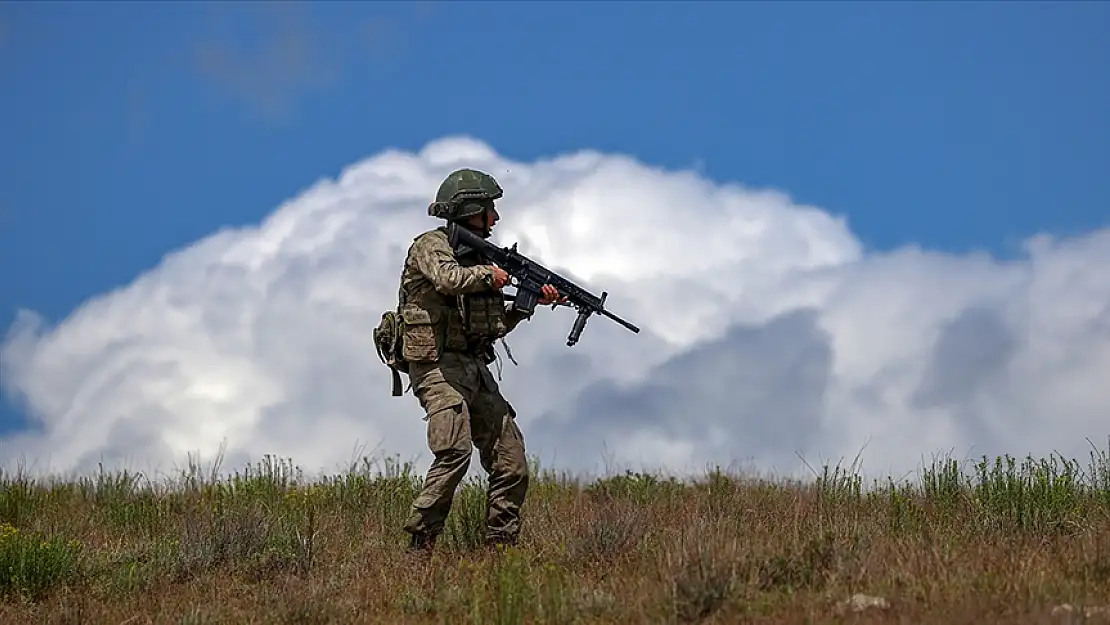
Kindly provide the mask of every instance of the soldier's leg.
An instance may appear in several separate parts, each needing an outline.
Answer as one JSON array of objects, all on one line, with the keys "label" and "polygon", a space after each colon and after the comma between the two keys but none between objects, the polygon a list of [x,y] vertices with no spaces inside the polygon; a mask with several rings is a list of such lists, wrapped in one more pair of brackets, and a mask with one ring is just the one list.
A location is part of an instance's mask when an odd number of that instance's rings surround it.
[{"label": "soldier's leg", "polygon": [[413,502],[410,515],[404,525],[406,531],[423,540],[433,539],[442,532],[456,489],[468,470],[472,447],[470,408],[463,395],[467,385],[462,372],[448,367],[439,367],[429,371],[417,368],[410,377],[413,382],[412,387],[427,415],[427,443],[434,459],[426,475],[422,490]]},{"label": "soldier's leg", "polygon": [[521,508],[524,502],[529,483],[529,476],[523,436],[515,420],[516,413],[494,384],[493,388],[483,387],[476,395],[470,406],[472,412],[471,433],[474,444],[478,449],[482,466],[489,475],[487,497],[487,542],[515,543],[521,528]]}]

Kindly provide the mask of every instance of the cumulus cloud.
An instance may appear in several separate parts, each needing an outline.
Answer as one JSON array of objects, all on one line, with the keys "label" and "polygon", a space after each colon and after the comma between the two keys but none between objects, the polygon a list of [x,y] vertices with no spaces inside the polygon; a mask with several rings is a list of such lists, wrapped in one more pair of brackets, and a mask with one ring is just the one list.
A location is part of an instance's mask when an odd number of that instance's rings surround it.
[{"label": "cumulus cloud", "polygon": [[504,366],[502,386],[516,409],[530,449],[546,464],[584,473],[624,467],[698,472],[712,463],[786,474],[799,471],[799,454],[812,463],[862,455],[866,472],[909,473],[936,454],[1061,453],[1078,458],[1107,435],[1110,358],[1110,228],[1063,240],[1034,237],[1022,258],[1003,262],[984,255],[950,255],[910,247],[882,253],[865,251],[844,220],[818,207],[799,205],[784,193],[713,182],[694,173],[656,169],[625,156],[586,151],[530,162],[511,162],[477,140],[453,137],[431,143],[418,153],[384,151],[310,187],[254,227],[223,230],[174,253],[124,288],[93,298],[52,328],[31,312],[21,313],[1,348],[4,390],[23,403],[39,426],[1,441],[2,457],[33,459],[52,470],[88,470],[97,464],[168,467],[193,452],[210,459],[224,442],[230,468],[269,453],[290,458],[308,469],[331,470],[370,449],[427,462],[423,416],[413,396],[391,397],[388,371],[377,358],[370,335],[383,310],[394,307],[400,263],[412,237],[436,224],[424,211],[440,180],[455,167],[472,166],[494,173],[507,189],[495,238],[609,296],[612,309],[644,329],[636,335],[603,318],[593,318],[578,346],[564,346],[574,312],[543,309],[508,339],[519,367]]}]

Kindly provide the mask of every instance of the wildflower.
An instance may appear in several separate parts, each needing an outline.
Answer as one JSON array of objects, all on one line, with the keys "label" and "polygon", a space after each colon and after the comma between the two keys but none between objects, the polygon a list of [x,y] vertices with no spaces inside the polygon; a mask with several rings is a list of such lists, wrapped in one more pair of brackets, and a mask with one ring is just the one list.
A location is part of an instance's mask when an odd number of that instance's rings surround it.
[{"label": "wildflower", "polygon": [[0,540],[4,540],[13,537],[19,533],[19,529],[9,523],[2,523],[0,526]]}]

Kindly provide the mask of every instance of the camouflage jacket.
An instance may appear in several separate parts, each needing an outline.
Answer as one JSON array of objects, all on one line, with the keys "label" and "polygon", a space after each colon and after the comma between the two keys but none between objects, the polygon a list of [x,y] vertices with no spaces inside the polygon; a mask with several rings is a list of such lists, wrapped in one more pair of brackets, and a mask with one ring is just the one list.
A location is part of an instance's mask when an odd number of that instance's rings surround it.
[{"label": "camouflage jacket", "polygon": [[492,343],[516,328],[519,323],[531,316],[510,311],[501,292],[493,289],[493,269],[476,255],[456,256],[448,241],[446,229],[441,227],[426,232],[416,237],[408,252],[402,272],[399,296],[401,315],[405,325],[403,344],[404,358],[410,362],[437,362],[444,350],[476,354],[486,353],[492,359]]}]

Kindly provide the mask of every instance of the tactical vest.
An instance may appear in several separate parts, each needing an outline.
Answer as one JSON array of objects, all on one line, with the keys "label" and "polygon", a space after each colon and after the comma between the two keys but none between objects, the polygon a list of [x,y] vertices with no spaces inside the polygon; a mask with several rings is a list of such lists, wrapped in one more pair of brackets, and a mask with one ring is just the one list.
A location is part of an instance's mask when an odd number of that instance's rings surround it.
[{"label": "tactical vest", "polygon": [[[466,342],[466,350],[488,351],[492,354],[493,344],[496,340],[504,337],[507,333],[506,312],[506,303],[502,291],[490,291],[459,295],[455,299],[457,315],[448,315],[450,329],[452,320],[457,320],[461,325],[461,330]],[[487,263],[476,251],[461,255],[455,254],[460,266],[469,267]]]},{"label": "tactical vest", "polygon": [[[408,372],[408,362],[438,362],[444,352],[451,351],[477,356],[486,364],[492,363],[496,357],[492,344],[507,333],[504,296],[499,290],[451,296],[440,293],[431,281],[419,272],[407,255],[402,274],[398,297],[399,305],[396,313],[387,310],[373,335],[380,359],[393,370],[393,395],[401,395],[399,372]],[[470,267],[485,263],[480,255],[472,252],[455,256],[461,266]],[[433,231],[420,236],[440,236]]]}]

